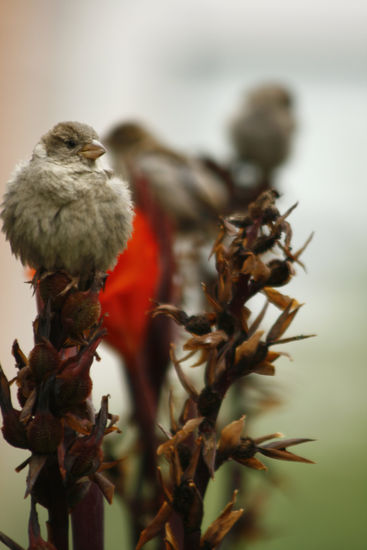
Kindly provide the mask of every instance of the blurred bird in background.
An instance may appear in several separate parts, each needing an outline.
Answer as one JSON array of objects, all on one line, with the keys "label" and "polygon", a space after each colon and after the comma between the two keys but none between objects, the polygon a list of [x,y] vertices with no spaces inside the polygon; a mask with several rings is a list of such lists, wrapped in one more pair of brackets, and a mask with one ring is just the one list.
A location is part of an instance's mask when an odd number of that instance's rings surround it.
[{"label": "blurred bird in background", "polygon": [[280,84],[261,84],[248,92],[231,121],[229,127],[229,136],[233,150],[233,156],[228,167],[234,182],[235,191],[234,196],[235,203],[242,201],[248,204],[259,194],[266,189],[275,186],[275,172],[289,157],[296,126],[292,94],[286,87]]},{"label": "blurred bird in background", "polygon": [[164,144],[147,129],[143,125],[136,122],[125,122],[115,127],[106,138],[108,146],[112,154],[113,164],[117,172],[126,175],[132,182],[134,197],[137,204],[141,202],[145,190],[136,185],[136,179],[144,177],[147,181],[153,198],[171,218],[174,229],[180,235],[195,234],[198,230],[202,233],[211,229],[213,225],[217,223],[218,215],[224,212],[228,203],[228,191],[223,180],[212,173],[197,159],[176,151]]}]

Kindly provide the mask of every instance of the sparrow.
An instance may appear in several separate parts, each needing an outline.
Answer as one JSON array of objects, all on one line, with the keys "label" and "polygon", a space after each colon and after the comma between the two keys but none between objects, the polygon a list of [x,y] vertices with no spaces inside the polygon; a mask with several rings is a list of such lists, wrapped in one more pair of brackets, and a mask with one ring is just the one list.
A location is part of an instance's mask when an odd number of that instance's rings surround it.
[{"label": "sparrow", "polygon": [[104,272],[114,266],[118,254],[124,249],[131,234],[133,213],[131,194],[127,183],[109,171],[101,167],[98,160],[106,151],[94,129],[88,125],[77,122],[60,122],[40,138],[30,159],[19,164],[8,182],[1,208],[2,229],[10,243],[13,254],[21,260],[22,264],[34,268],[37,272],[62,270],[81,280],[87,280],[100,271]]},{"label": "sparrow", "polygon": [[211,226],[216,226],[219,214],[223,213],[226,208],[228,200],[228,191],[224,182],[214,174],[210,172],[200,160],[176,151],[163,143],[143,125],[137,122],[131,121],[119,124],[112,129],[105,139],[111,153],[114,169],[120,174],[130,179],[135,199],[139,205],[142,190],[138,188],[138,182],[142,179],[146,181],[153,198],[170,217],[178,234],[183,235],[191,234],[196,231],[205,232]]},{"label": "sparrow", "polygon": [[274,169],[284,162],[290,153],[291,143],[295,128],[295,120],[293,110],[293,100],[291,94],[284,86],[277,84],[263,84],[250,91],[230,124],[230,137],[234,151],[235,160],[238,164],[247,163],[259,174],[259,179],[268,180]]}]

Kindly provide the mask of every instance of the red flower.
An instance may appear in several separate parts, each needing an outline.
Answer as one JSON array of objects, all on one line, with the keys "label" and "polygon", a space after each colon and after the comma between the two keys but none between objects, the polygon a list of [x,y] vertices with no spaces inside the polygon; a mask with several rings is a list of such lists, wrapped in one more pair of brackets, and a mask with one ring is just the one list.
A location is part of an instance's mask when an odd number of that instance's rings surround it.
[{"label": "red flower", "polygon": [[105,340],[122,354],[128,364],[142,345],[146,334],[149,320],[148,311],[152,308],[151,299],[156,296],[160,275],[158,243],[154,232],[148,219],[141,211],[137,210],[135,214],[133,229],[133,236],[129,242],[126,250],[119,256],[117,264],[113,271],[109,274],[104,290],[100,292],[100,299],[103,314],[107,314],[104,318],[104,325],[108,331]]}]

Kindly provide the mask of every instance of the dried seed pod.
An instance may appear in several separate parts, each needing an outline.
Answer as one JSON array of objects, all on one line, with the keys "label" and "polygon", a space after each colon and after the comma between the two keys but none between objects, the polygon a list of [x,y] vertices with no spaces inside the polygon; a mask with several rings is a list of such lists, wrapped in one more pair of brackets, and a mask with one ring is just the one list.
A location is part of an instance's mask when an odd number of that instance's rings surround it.
[{"label": "dried seed pod", "polygon": [[27,433],[30,451],[39,454],[47,454],[55,452],[62,439],[63,433],[63,426],[61,420],[57,418],[48,410],[39,410],[27,426]]},{"label": "dried seed pod", "polygon": [[194,316],[190,316],[185,324],[185,327],[187,331],[197,335],[205,335],[211,331],[211,323],[206,315],[198,315]]},{"label": "dried seed pod", "polygon": [[58,271],[47,276],[41,279],[39,283],[39,291],[42,299],[45,304],[49,301],[51,301],[54,308],[57,309],[61,308],[66,299],[67,295],[65,291],[72,281],[70,277],[66,273]]},{"label": "dried seed pod", "polygon": [[17,396],[19,403],[22,407],[25,405],[27,399],[33,390],[36,386],[36,381],[30,367],[26,366],[19,370],[16,380],[18,387]]},{"label": "dried seed pod", "polygon": [[192,531],[199,529],[202,521],[203,511],[203,503],[202,498],[194,482],[190,479],[186,481],[183,481],[180,485],[175,487],[173,497],[174,495],[173,505],[174,509],[182,516],[184,525],[187,530]]},{"label": "dried seed pod", "polygon": [[270,270],[270,275],[266,282],[266,286],[270,286],[275,287],[282,286],[288,283],[294,273],[292,265],[289,261],[285,260],[273,259],[267,265]]},{"label": "dried seed pod", "polygon": [[39,381],[43,380],[47,375],[57,370],[60,364],[59,354],[49,341],[45,341],[35,345],[35,346],[30,353],[29,358],[29,366],[32,373],[36,380]]},{"label": "dried seed pod", "polygon": [[96,324],[101,314],[101,306],[98,297],[98,293],[89,291],[86,292],[78,291],[70,294],[67,298],[62,309],[61,314],[63,324],[67,327],[72,336],[78,337],[86,330]]}]

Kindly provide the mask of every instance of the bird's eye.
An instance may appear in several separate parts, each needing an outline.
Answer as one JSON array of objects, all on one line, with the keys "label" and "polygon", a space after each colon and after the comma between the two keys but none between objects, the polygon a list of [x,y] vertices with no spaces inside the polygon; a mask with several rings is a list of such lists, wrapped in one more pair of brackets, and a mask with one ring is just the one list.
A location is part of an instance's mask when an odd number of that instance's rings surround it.
[{"label": "bird's eye", "polygon": [[65,142],[66,146],[70,149],[74,148],[76,145],[76,144],[75,140],[71,139],[67,139]]}]

